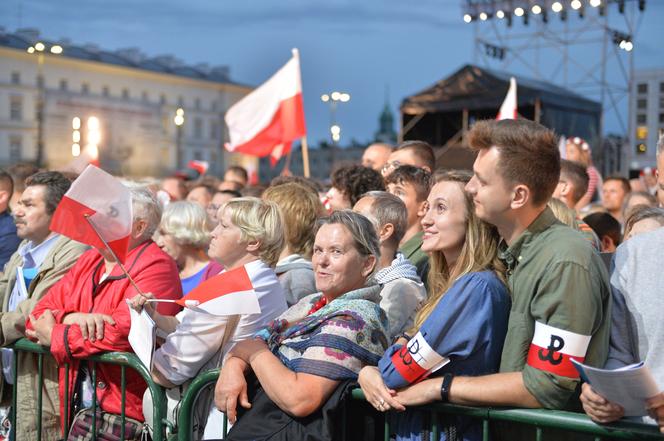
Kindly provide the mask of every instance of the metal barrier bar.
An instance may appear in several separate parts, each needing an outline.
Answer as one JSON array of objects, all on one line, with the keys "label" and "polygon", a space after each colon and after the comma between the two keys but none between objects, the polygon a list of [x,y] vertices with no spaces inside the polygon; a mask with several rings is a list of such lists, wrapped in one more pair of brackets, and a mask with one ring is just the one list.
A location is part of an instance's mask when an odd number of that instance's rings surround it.
[{"label": "metal barrier bar", "polygon": [[96,376],[96,365],[93,361],[90,366],[92,366],[90,374],[91,376],[90,380],[93,388],[92,399],[92,404],[91,406],[93,411],[92,414],[92,441],[96,441],[97,437],[97,428],[96,424],[97,408],[97,398],[96,389],[97,385]]},{"label": "metal barrier bar", "polygon": [[[165,433],[164,428],[164,422],[166,414],[166,401],[164,389],[152,380],[150,373],[135,354],[116,352],[93,355],[85,359],[91,363],[91,378],[95,392],[93,396],[93,409],[96,403],[96,363],[121,365],[122,409],[122,421],[125,422],[125,405],[126,379],[125,375],[126,367],[133,369],[144,379],[152,396],[154,423],[152,440],[157,441],[163,441]],[[16,426],[16,412],[18,399],[16,386],[18,374],[18,353],[25,352],[44,355],[50,355],[49,349],[25,339],[20,339],[11,346],[14,351],[14,388],[12,396],[12,402],[13,408],[11,417],[12,431],[12,440],[16,440],[15,430]],[[68,364],[65,364],[65,402],[64,406],[65,422],[69,422],[69,387]],[[93,417],[93,428],[96,427],[97,420],[95,411]],[[41,400],[42,390],[40,386],[38,399]],[[40,369],[39,377],[43,382],[43,374]],[[124,438],[124,423],[122,430]],[[94,433],[93,439],[97,439]]]},{"label": "metal barrier bar", "polygon": [[[191,438],[193,414],[194,406],[199,395],[203,388],[217,381],[220,369],[213,369],[198,375],[189,385],[180,402],[180,406],[177,424],[177,441],[189,441]],[[223,428],[224,436],[227,432],[227,421],[224,417],[224,426]]]},{"label": "metal barrier bar", "polygon": [[[43,402],[43,394],[39,392],[37,399],[37,412],[38,416],[37,421],[37,441],[41,441],[42,425],[42,420],[43,412],[42,408]],[[38,359],[38,390],[41,392],[43,389],[43,360],[44,354],[41,353],[37,355]],[[18,374],[15,374],[14,383],[17,389],[18,379]],[[17,359],[16,355],[14,358]]]},{"label": "metal barrier bar", "polygon": [[[439,413],[457,415],[483,420],[483,439],[488,440],[489,426],[490,421],[501,421],[526,425],[535,426],[538,439],[542,436],[542,431],[547,428],[564,430],[594,435],[598,438],[653,440],[664,440],[664,436],[659,431],[658,426],[624,420],[605,425],[596,424],[584,414],[571,412],[540,409],[514,409],[473,407],[439,403],[433,403],[426,406],[422,406],[421,409],[434,411]],[[364,400],[364,395],[360,389],[355,389],[352,393],[353,399]]]}]

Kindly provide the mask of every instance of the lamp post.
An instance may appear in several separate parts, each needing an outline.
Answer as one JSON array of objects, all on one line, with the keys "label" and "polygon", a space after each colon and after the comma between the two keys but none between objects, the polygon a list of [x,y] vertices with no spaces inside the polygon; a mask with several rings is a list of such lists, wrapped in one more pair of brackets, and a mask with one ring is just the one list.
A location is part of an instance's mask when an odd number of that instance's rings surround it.
[{"label": "lamp post", "polygon": [[37,149],[35,162],[37,166],[42,166],[44,153],[44,144],[43,139],[44,125],[45,115],[44,117],[45,97],[45,82],[43,76],[44,55],[47,51],[54,55],[58,55],[62,54],[63,50],[62,46],[58,45],[53,45],[49,47],[43,42],[36,42],[34,46],[30,46],[26,51],[30,54],[37,54],[38,68],[38,87],[37,110],[36,114],[37,122]]},{"label": "lamp post", "polygon": [[176,126],[176,168],[179,169],[182,165],[182,158],[183,156],[182,147],[183,125],[185,121],[183,108],[178,108],[175,115],[173,119],[174,123]]},{"label": "lamp post", "polygon": [[321,101],[325,103],[329,103],[330,113],[330,135],[334,146],[337,146],[340,139],[341,132],[341,128],[336,121],[336,112],[338,103],[345,103],[350,101],[350,94],[342,92],[335,91],[328,94],[323,94],[321,97]]}]

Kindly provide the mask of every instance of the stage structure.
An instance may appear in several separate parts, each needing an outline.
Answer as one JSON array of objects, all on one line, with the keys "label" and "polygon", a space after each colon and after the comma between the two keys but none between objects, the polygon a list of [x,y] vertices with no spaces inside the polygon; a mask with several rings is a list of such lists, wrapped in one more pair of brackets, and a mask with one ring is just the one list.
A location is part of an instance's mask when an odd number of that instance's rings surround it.
[{"label": "stage structure", "polygon": [[628,97],[633,76],[633,52],[638,49],[636,37],[641,19],[646,8],[646,0],[462,0],[462,17],[465,22],[474,26],[475,35],[474,54],[474,64],[502,71],[520,72],[533,78],[553,83],[601,103],[603,108],[602,133],[606,132],[606,128],[624,135],[635,131],[628,121]]}]

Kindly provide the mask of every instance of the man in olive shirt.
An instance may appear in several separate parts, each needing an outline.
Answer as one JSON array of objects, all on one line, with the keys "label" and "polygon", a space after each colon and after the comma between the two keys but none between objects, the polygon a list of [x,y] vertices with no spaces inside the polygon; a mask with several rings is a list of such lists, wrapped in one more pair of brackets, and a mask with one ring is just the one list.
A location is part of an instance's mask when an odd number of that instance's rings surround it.
[{"label": "man in olive shirt", "polygon": [[474,175],[466,188],[473,196],[478,217],[496,226],[502,238],[501,255],[507,267],[507,280],[512,296],[512,305],[499,373],[476,377],[444,377],[425,381],[418,387],[411,387],[406,396],[396,397],[409,405],[444,399],[460,404],[562,409],[579,407],[576,397],[580,379],[571,362],[572,358],[594,366],[602,366],[607,356],[610,325],[610,294],[606,270],[598,253],[573,230],[557,221],[547,205],[559,178],[560,162],[556,138],[553,132],[534,122],[523,120],[479,121],[468,134],[469,145],[479,153],[474,165]]}]

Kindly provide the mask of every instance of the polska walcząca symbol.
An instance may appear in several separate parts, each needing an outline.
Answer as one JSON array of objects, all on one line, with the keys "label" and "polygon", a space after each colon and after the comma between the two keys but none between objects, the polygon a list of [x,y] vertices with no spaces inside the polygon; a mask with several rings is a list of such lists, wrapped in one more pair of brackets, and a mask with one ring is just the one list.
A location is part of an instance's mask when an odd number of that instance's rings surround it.
[{"label": "polska walcz\u0105ca symbol", "polygon": [[563,355],[559,354],[557,358],[555,353],[561,350],[565,346],[565,342],[563,338],[559,336],[553,334],[550,336],[551,340],[550,343],[546,350],[541,348],[538,352],[539,359],[543,361],[547,361],[553,365],[557,365],[561,363],[563,359]]},{"label": "polska walcz\u0105ca symbol", "polygon": [[109,217],[114,218],[118,217],[119,213],[119,211],[114,205],[110,205],[106,214]]}]

